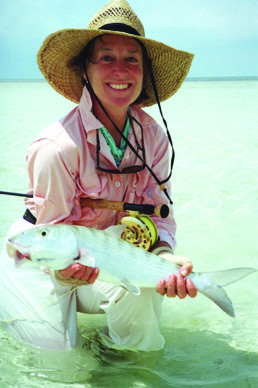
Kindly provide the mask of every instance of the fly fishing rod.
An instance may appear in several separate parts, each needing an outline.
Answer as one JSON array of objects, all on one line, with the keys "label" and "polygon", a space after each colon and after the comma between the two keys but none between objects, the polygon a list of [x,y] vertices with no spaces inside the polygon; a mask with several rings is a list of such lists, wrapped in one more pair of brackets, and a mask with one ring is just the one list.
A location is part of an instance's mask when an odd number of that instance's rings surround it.
[{"label": "fly fishing rod", "polygon": [[32,198],[33,196],[32,194],[18,193],[14,192],[0,191],[0,194],[14,196],[24,197],[28,198]]},{"label": "fly fishing rod", "polygon": [[[169,207],[165,204],[159,206],[155,206],[150,204],[137,204],[129,203],[121,201],[112,201],[101,199],[81,198],[80,201],[82,207],[88,207],[92,209],[106,209],[120,211],[136,211],[143,214],[150,215],[154,214],[159,217],[164,218],[168,217],[169,211]],[[32,194],[18,193],[14,192],[0,191],[0,194],[30,198],[34,198]]]},{"label": "fly fishing rod", "polygon": [[101,199],[81,198],[80,202],[81,202],[82,207],[88,207],[94,209],[107,209],[121,211],[136,211],[143,214],[150,215],[154,214],[159,217],[164,218],[168,217],[169,211],[169,207],[164,204],[159,206],[155,206],[150,204],[137,204],[129,203],[121,201],[112,201]]}]

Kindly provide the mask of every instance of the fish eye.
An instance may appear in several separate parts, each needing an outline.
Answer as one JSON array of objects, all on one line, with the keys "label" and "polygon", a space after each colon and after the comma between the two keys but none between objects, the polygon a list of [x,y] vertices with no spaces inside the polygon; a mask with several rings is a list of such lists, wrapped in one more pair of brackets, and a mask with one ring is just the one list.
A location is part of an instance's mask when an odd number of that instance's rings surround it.
[{"label": "fish eye", "polygon": [[46,229],[41,229],[39,232],[40,236],[42,237],[46,237],[49,233],[50,232]]}]

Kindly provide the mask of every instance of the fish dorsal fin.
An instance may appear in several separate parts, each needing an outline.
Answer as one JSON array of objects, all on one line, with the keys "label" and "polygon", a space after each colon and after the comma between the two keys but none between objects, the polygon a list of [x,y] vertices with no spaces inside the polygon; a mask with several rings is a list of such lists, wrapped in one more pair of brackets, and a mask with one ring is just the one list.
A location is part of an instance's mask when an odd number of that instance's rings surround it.
[{"label": "fish dorsal fin", "polygon": [[134,285],[130,283],[127,279],[123,278],[120,283],[121,287],[122,287],[134,295],[138,296],[142,293],[141,292],[139,287]]},{"label": "fish dorsal fin", "polygon": [[125,229],[126,229],[126,225],[122,224],[124,225],[112,225],[105,229],[105,233],[106,231],[110,236],[115,237],[119,239],[121,239],[121,236]]},{"label": "fish dorsal fin", "polygon": [[95,258],[91,252],[85,248],[81,248],[79,251],[79,255],[78,259],[75,259],[75,262],[79,262],[79,263],[89,267],[95,267]]}]

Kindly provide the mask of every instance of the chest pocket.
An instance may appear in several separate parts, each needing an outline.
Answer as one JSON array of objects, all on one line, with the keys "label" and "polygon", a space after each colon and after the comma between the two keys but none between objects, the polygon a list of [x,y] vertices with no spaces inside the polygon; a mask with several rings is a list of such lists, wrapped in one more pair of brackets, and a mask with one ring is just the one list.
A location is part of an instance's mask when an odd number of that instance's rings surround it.
[{"label": "chest pocket", "polygon": [[77,178],[77,187],[79,188],[80,192],[80,196],[88,196],[93,198],[97,198],[105,196],[105,192],[107,191],[108,179],[107,177],[103,175],[99,175],[95,172],[91,174],[86,176],[82,176]]}]

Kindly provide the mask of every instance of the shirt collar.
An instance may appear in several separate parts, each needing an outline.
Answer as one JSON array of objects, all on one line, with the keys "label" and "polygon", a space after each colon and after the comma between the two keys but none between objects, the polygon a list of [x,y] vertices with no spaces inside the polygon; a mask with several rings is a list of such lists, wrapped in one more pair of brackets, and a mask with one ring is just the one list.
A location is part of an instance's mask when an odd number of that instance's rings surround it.
[{"label": "shirt collar", "polygon": [[[89,140],[95,143],[95,129],[103,127],[103,125],[95,116],[92,111],[92,102],[90,94],[86,86],[84,86],[83,91],[79,105],[79,109],[84,128],[86,132],[90,136]],[[133,105],[129,107],[131,114],[136,120],[141,121],[140,113],[141,111],[141,105]],[[137,137],[141,135],[140,130],[139,124],[134,123],[135,132]],[[89,133],[94,130],[94,133]]]},{"label": "shirt collar", "polygon": [[79,109],[83,124],[84,127],[87,133],[98,128],[100,128],[103,126],[101,122],[96,118],[92,112],[92,102],[89,91],[86,87],[85,88],[84,86],[83,91],[79,105]]}]

